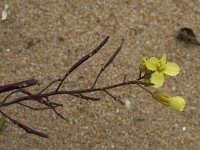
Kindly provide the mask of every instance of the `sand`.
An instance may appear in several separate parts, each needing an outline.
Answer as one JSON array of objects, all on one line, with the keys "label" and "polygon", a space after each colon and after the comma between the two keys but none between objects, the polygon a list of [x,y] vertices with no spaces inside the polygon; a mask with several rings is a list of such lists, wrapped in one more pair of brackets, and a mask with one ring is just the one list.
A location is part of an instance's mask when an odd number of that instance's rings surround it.
[{"label": "sand", "polygon": [[[200,47],[182,42],[176,40],[176,33],[182,27],[192,28],[195,34],[200,38],[200,2],[196,0],[169,0],[165,1],[157,0],[106,0],[29,0],[0,0],[0,12],[4,11],[4,6],[8,4],[6,20],[0,20],[0,85],[33,78],[38,79],[41,84],[29,90],[37,91],[53,80],[62,77],[67,69],[96,46],[105,36],[109,35],[110,39],[100,52],[74,72],[66,81],[62,89],[73,89],[90,87],[101,67],[112,54],[120,44],[122,38],[126,39],[122,50],[113,63],[101,76],[97,86],[109,85],[122,81],[126,73],[128,80],[136,79],[138,75],[138,68],[140,60],[143,56],[149,57],[154,56],[160,58],[163,54],[167,55],[168,61],[173,61],[180,65],[181,71],[179,75],[173,78],[166,78],[164,86],[159,90],[168,92],[173,95],[179,95],[187,99],[187,105],[184,111],[180,112],[162,105],[154,101],[149,94],[136,86],[128,86],[111,90],[112,94],[130,102],[131,106],[129,110],[104,93],[98,93],[94,96],[100,96],[102,101],[94,102],[88,101],[69,96],[58,96],[52,97],[52,101],[62,102],[64,106],[58,109],[70,122],[66,122],[59,118],[51,111],[35,112],[17,105],[2,109],[8,114],[35,129],[47,133],[50,137],[46,139],[33,135],[28,134],[8,121],[0,134],[0,150],[7,150],[80,150],[104,150],[108,149],[123,150],[195,150],[200,149],[200,110],[199,92]],[[152,92],[157,90],[151,87]]]}]

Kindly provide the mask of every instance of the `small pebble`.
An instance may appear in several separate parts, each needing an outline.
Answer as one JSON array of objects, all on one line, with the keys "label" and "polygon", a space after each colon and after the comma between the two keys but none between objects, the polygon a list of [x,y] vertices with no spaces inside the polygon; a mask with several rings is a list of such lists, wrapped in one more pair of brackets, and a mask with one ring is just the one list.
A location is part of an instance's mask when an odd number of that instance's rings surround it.
[{"label": "small pebble", "polygon": [[5,4],[4,9],[2,12],[2,21],[6,20],[7,19],[8,11],[7,13],[8,5],[9,4]]},{"label": "small pebble", "polygon": [[114,149],[115,147],[115,145],[113,144],[111,144],[111,148]]},{"label": "small pebble", "polygon": [[125,101],[125,105],[128,110],[131,110],[131,104],[129,100],[127,98]]},{"label": "small pebble", "polygon": [[186,127],[182,127],[182,131],[186,131]]},{"label": "small pebble", "polygon": [[116,109],[116,113],[119,113],[119,109]]},{"label": "small pebble", "polygon": [[183,41],[187,43],[191,43],[196,45],[200,45],[200,42],[198,41],[196,36],[191,28],[183,27],[185,28],[182,28],[179,30],[176,38],[179,40]]}]

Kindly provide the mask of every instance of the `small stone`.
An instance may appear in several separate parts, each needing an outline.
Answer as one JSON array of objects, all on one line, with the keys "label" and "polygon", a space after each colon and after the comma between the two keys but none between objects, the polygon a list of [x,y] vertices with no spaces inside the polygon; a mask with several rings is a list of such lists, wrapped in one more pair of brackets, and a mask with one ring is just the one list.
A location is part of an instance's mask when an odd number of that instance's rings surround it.
[{"label": "small stone", "polygon": [[113,144],[111,144],[111,148],[114,149],[115,147],[115,145]]},{"label": "small stone", "polygon": [[191,28],[183,27],[185,28],[182,28],[179,30],[176,38],[181,41],[183,41],[187,43],[191,43],[196,45],[200,45],[200,42],[198,41],[196,36]]},{"label": "small stone", "polygon": [[128,110],[131,110],[131,104],[129,100],[127,98],[125,101],[125,105]]},{"label": "small stone", "polygon": [[119,113],[119,109],[116,109],[116,113]]},{"label": "small stone", "polygon": [[176,91],[176,87],[174,85],[172,88],[173,91]]},{"label": "small stone", "polygon": [[182,127],[182,131],[186,131],[186,127]]},{"label": "small stone", "polygon": [[7,3],[4,7],[4,10],[2,12],[2,21],[6,20],[7,19],[8,11],[7,13],[8,5]]}]

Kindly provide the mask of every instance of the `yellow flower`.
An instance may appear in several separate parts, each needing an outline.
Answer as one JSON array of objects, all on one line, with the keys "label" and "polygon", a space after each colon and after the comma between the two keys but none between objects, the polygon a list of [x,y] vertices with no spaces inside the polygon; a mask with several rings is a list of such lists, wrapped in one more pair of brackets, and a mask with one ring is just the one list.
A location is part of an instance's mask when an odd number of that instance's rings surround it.
[{"label": "yellow flower", "polygon": [[153,71],[152,75],[151,73],[151,77],[150,79],[151,83],[153,83],[156,88],[158,88],[162,86],[164,82],[164,74],[166,74],[170,76],[175,76],[179,73],[180,69],[178,65],[176,63],[172,62],[166,63],[166,55],[163,55],[161,59],[160,60],[156,59],[158,58],[152,57],[151,58],[146,60],[146,68],[151,71]]},{"label": "yellow flower", "polygon": [[141,61],[140,67],[139,68],[141,72],[143,72],[147,71],[146,64],[147,58],[145,57],[143,57]]},{"label": "yellow flower", "polygon": [[154,99],[159,102],[167,106],[171,107],[180,111],[184,111],[183,110],[186,104],[186,100],[179,96],[172,97],[169,95],[165,93],[153,93],[152,95],[153,99]]}]

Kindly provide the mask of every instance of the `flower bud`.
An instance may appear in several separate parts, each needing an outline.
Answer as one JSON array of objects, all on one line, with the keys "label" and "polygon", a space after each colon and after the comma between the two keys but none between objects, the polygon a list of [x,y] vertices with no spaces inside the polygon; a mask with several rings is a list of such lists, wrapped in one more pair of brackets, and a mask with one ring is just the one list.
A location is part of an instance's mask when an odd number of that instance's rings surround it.
[{"label": "flower bud", "polygon": [[167,106],[171,107],[180,111],[184,111],[183,110],[186,104],[186,100],[179,96],[172,97],[169,95],[165,93],[153,93],[152,95],[153,99]]}]

